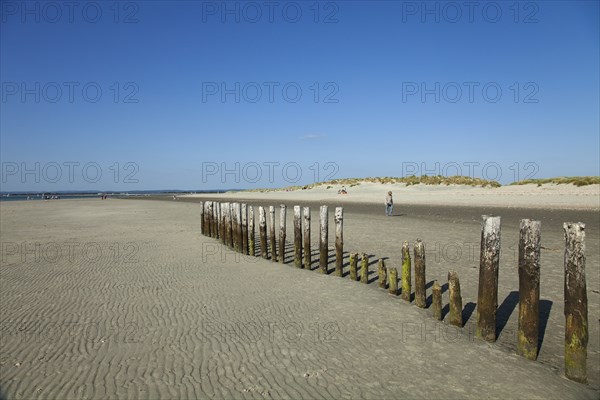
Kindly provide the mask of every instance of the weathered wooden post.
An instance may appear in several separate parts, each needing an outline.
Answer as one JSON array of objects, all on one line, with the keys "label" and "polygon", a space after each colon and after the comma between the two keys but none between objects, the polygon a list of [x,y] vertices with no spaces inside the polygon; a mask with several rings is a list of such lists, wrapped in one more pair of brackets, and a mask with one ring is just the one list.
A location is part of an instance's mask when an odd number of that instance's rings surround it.
[{"label": "weathered wooden post", "polygon": [[229,244],[231,249],[235,249],[236,247],[236,239],[235,235],[236,231],[236,226],[235,207],[235,203],[229,203],[229,227],[228,225],[229,233]]},{"label": "weathered wooden post", "polygon": [[411,282],[411,261],[409,245],[408,241],[404,241],[402,248],[402,266],[401,287],[402,291],[401,296],[403,300],[411,302],[411,293],[412,289]]},{"label": "weathered wooden post", "polygon": [[387,276],[385,264],[383,259],[379,259],[378,268],[378,279],[379,287],[385,289],[387,285]]},{"label": "weathered wooden post", "polygon": [[213,238],[217,238],[218,225],[217,224],[217,203],[218,202],[215,201],[211,202],[211,224],[212,230],[211,228]]},{"label": "weathered wooden post", "polygon": [[255,256],[255,229],[254,210],[252,205],[249,205],[248,208],[248,248],[250,256]]},{"label": "weathered wooden post", "polygon": [[247,204],[243,203],[241,205],[241,240],[242,244],[241,248],[243,254],[246,255],[248,254],[248,219]]},{"label": "weathered wooden post", "polygon": [[236,205],[236,222],[237,228],[236,233],[238,244],[237,252],[242,253],[243,252],[242,248],[243,244],[242,235],[242,218],[241,203],[235,203]]},{"label": "weathered wooden post", "polygon": [[565,329],[565,375],[572,380],[583,383],[587,383],[587,355],[588,333],[588,306],[585,269],[586,260],[585,251],[585,223],[563,223],[565,241],[564,264],[565,277],[564,282],[564,312],[566,320]]},{"label": "weathered wooden post", "polygon": [[357,274],[358,254],[356,253],[351,253],[349,257],[349,261],[350,265],[349,267],[350,271],[350,275],[349,275],[351,280],[356,281],[357,279]]},{"label": "weathered wooden post", "polygon": [[449,271],[448,274],[449,296],[449,306],[450,310],[449,315],[449,323],[456,326],[461,327],[463,326],[462,315],[462,301],[459,278],[455,271]]},{"label": "weathered wooden post", "polygon": [[222,229],[223,233],[222,238],[224,246],[229,244],[228,239],[228,224],[229,218],[228,220],[229,210],[229,203],[225,202],[226,203],[223,203],[221,207],[222,213],[222,223],[223,227]]},{"label": "weathered wooden post", "polygon": [[540,272],[541,222],[523,218],[520,222],[520,227],[518,265],[519,277],[519,308],[517,353],[531,360],[536,360],[538,353],[539,325]]},{"label": "weathered wooden post", "polygon": [[433,284],[432,291],[432,315],[434,319],[438,320],[442,320],[442,296],[441,287],[436,279]]},{"label": "weathered wooden post", "polygon": [[492,216],[482,215],[482,221],[480,259],[479,279],[477,313],[477,321],[476,336],[487,341],[496,341],[496,319],[498,291],[499,258],[500,256],[500,234],[501,218],[498,216]]},{"label": "weathered wooden post", "polygon": [[298,268],[302,268],[302,221],[301,210],[300,206],[294,206],[294,265]]},{"label": "weathered wooden post", "polygon": [[279,246],[279,262],[283,264],[285,261],[285,257],[286,235],[286,209],[287,211],[286,205],[282,204],[280,206],[280,215]]},{"label": "weathered wooden post", "polygon": [[233,241],[233,247],[234,251],[239,252],[241,247],[241,241],[239,235],[241,231],[239,225],[241,225],[241,212],[239,207],[239,203],[235,202],[232,205],[232,219]]},{"label": "weathered wooden post", "polygon": [[368,265],[369,261],[367,253],[363,253],[361,258],[361,262],[360,279],[361,283],[368,283],[368,270],[369,272]]},{"label": "weathered wooden post", "polygon": [[328,274],[328,206],[324,205],[320,209],[320,255],[319,260],[320,272],[324,274]]},{"label": "weathered wooden post", "polygon": [[260,247],[261,255],[263,259],[268,259],[267,240],[267,230],[266,213],[264,207],[259,206],[259,225]]},{"label": "weathered wooden post", "polygon": [[225,232],[225,237],[223,238],[223,242],[227,247],[231,247],[231,228],[230,230],[231,222],[231,205],[228,203],[223,203],[222,211],[223,213],[223,225],[224,223],[223,229]]},{"label": "weathered wooden post", "polygon": [[396,297],[398,293],[398,273],[396,268],[395,267],[391,267],[389,268],[388,269],[388,292]]},{"label": "weathered wooden post", "polygon": [[213,210],[213,202],[211,201],[209,202],[208,203],[208,219],[209,231],[209,235],[210,237],[214,237],[214,224],[213,215],[214,217]]},{"label": "weathered wooden post", "polygon": [[227,230],[228,228],[228,235],[229,241],[228,246],[232,249],[234,249],[234,240],[235,232],[234,225],[235,227],[234,208],[234,203],[227,203],[229,204],[228,225]]},{"label": "weathered wooden post", "polygon": [[336,237],[335,242],[336,252],[336,256],[335,275],[341,277],[343,276],[343,207],[336,207],[335,212],[335,233]]},{"label": "weathered wooden post", "polygon": [[205,231],[205,235],[210,237],[210,222],[209,205],[210,201],[206,201],[205,203],[204,201],[204,219],[205,223],[204,225]]},{"label": "weathered wooden post", "polygon": [[201,200],[200,202],[200,226],[201,234],[204,235],[205,233],[204,211],[204,204]]},{"label": "weathered wooden post", "polygon": [[417,307],[424,308],[426,307],[426,267],[425,250],[423,242],[418,238],[414,247],[415,269],[415,304]]},{"label": "weathered wooden post", "polygon": [[220,202],[215,202],[215,211],[214,209],[215,217],[215,223],[216,227],[215,232],[215,238],[220,239],[221,239],[221,234],[220,236],[221,230],[221,223],[220,216],[221,218],[220,209]]},{"label": "weathered wooden post", "polygon": [[269,206],[269,226],[270,244],[271,260],[275,263],[277,260],[276,236],[275,225],[275,210],[274,206]]},{"label": "weathered wooden post", "polygon": [[311,228],[310,224],[311,218],[310,211],[310,207],[303,207],[304,231],[304,250],[303,248],[304,256],[304,268],[311,270],[311,263],[312,259],[311,250]]},{"label": "weathered wooden post", "polygon": [[227,218],[226,220],[227,210],[228,206],[227,203],[221,203],[220,208],[221,212],[220,213],[220,234],[221,240],[224,245],[227,245]]}]

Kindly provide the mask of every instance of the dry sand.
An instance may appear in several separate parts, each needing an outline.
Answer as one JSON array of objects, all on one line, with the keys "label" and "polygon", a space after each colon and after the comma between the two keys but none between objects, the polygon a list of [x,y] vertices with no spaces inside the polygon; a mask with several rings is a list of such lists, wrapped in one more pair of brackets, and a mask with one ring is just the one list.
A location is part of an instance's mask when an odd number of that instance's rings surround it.
[{"label": "dry sand", "polygon": [[[430,319],[430,309],[422,310],[378,288],[376,283],[365,284],[292,267],[289,250],[286,266],[229,252],[213,239],[199,235],[198,201],[78,200],[7,202],[0,204],[2,255],[0,274],[0,398],[464,398],[598,398],[600,381],[599,306],[599,224],[597,211],[497,209],[486,207],[432,207],[403,204],[397,193],[395,217],[384,217],[382,208],[345,200],[345,250],[386,258],[388,265],[397,266],[401,241],[423,238],[427,248],[427,282],[437,278],[443,284],[448,268],[456,269],[461,279],[466,326],[460,330]],[[562,376],[564,318],[562,308],[562,223],[565,218],[586,221],[590,340],[588,358],[590,385],[573,383]],[[517,269],[515,261],[518,218],[542,218],[542,299],[544,334],[539,361],[532,362],[515,355]],[[495,345],[473,339],[477,277],[477,261],[479,232],[479,218],[482,211],[503,215],[499,302],[500,337]],[[279,205],[279,199],[271,193],[259,201],[263,205]],[[313,206],[313,249],[317,242],[317,208]],[[289,197],[288,206],[322,201]],[[291,210],[288,214],[288,241],[292,238]]]},{"label": "dry sand", "polygon": [[[572,209],[585,209],[600,210],[600,185],[591,185],[579,187],[572,185],[545,184],[540,186],[534,184],[502,186],[498,188],[484,187],[475,187],[459,185],[423,185],[387,184],[363,182],[359,185],[351,187],[346,185],[348,195],[337,195],[338,191],[343,185],[333,185],[327,190],[328,185],[321,185],[311,189],[305,190],[262,192],[244,192],[223,194],[222,198],[234,198],[257,199],[288,201],[319,201],[343,203],[383,204],[387,191],[393,191],[395,203],[400,204],[440,205],[455,206],[484,206],[513,208]],[[198,194],[187,197],[203,197],[206,195]]]}]

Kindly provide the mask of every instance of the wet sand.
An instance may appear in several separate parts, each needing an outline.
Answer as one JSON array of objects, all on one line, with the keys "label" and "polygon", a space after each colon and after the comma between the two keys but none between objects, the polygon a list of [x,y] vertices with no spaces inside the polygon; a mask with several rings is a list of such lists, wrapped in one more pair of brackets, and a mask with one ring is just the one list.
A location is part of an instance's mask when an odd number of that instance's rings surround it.
[{"label": "wet sand", "polygon": [[[387,266],[398,266],[401,242],[422,238],[427,248],[427,282],[437,279],[444,284],[448,269],[456,269],[461,279],[466,326],[459,330],[431,318],[429,309],[422,310],[378,288],[376,283],[365,284],[292,267],[289,242],[286,266],[233,253],[199,233],[198,197],[186,201],[64,200],[44,202],[13,202],[0,204],[2,252],[0,308],[0,398],[358,398],[598,398],[600,368],[599,319],[599,215],[594,211],[396,205],[394,217],[385,217],[382,207],[370,204],[345,204],[345,251],[370,253],[374,281],[377,258],[386,258]],[[562,221],[586,221],[590,340],[588,354],[589,386],[564,379],[562,364],[564,321],[562,306]],[[518,297],[516,247],[519,218],[542,219],[542,279],[541,286],[543,339],[537,363],[525,360],[514,353]],[[489,345],[474,338],[480,216],[484,213],[503,216],[499,298],[499,341]],[[316,264],[318,200],[287,203],[312,206],[313,270]],[[281,202],[256,199],[250,203],[278,206]],[[291,209],[288,213],[288,242],[292,239]],[[333,267],[333,236],[330,232],[330,271]]]}]

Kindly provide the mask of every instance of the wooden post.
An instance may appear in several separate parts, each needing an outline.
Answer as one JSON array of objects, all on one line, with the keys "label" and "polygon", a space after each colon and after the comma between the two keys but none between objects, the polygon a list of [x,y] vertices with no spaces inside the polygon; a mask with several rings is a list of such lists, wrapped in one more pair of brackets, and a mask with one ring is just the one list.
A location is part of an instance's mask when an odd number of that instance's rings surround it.
[{"label": "wooden post", "polygon": [[319,260],[320,272],[324,274],[328,274],[328,206],[324,205],[320,209],[320,255]]},{"label": "wooden post", "polygon": [[241,205],[241,240],[242,244],[241,249],[243,254],[246,255],[248,254],[248,219],[247,204],[243,203]]},{"label": "wooden post", "polygon": [[201,200],[200,202],[200,226],[201,234],[204,235],[205,233],[204,210],[204,204]]},{"label": "wooden post", "polygon": [[269,206],[269,226],[270,244],[271,260],[275,263],[277,260],[276,236],[275,229],[275,210],[274,206]]},{"label": "wooden post", "polygon": [[564,264],[565,277],[564,282],[564,312],[566,320],[565,329],[565,376],[572,380],[583,383],[587,383],[587,355],[588,333],[588,306],[585,269],[586,258],[585,253],[585,223],[563,223],[565,241]]},{"label": "wooden post", "polygon": [[519,309],[517,353],[531,360],[536,360],[538,353],[539,325],[540,272],[541,222],[523,218],[520,222],[520,227],[518,265],[519,279]]},{"label": "wooden post", "polygon": [[500,234],[501,218],[498,216],[489,216],[483,215],[481,233],[480,262],[477,313],[477,321],[476,336],[487,341],[496,341],[496,319],[498,291],[499,258],[500,256]]},{"label": "wooden post", "polygon": [[398,293],[398,273],[396,268],[395,267],[391,267],[389,268],[388,269],[388,292],[396,297]]},{"label": "wooden post", "polygon": [[241,203],[235,203],[236,205],[236,221],[237,229],[236,233],[238,244],[237,252],[243,253],[243,240],[242,233],[243,229],[242,224],[242,218]]},{"label": "wooden post", "polygon": [[226,245],[227,243],[227,221],[226,217],[227,211],[228,206],[227,203],[221,203],[220,206],[220,237],[223,244]]},{"label": "wooden post", "polygon": [[336,256],[335,275],[341,277],[343,276],[343,207],[336,207],[335,212],[335,231],[336,237],[335,241],[336,251]]},{"label": "wooden post", "polygon": [[213,216],[214,218],[213,211],[213,207],[214,209],[213,202],[211,201],[209,202],[208,203],[208,215],[209,235],[210,237],[214,237],[214,221]]},{"label": "wooden post", "polygon": [[229,244],[231,248],[231,249],[235,249],[237,245],[236,244],[236,235],[235,237],[236,230],[235,203],[230,203],[229,206],[229,225],[228,229],[230,230],[230,234],[229,238],[230,242]]},{"label": "wooden post", "polygon": [[239,203],[235,202],[232,205],[232,220],[233,242],[233,248],[235,252],[240,252],[241,245],[241,241],[239,235],[240,231],[241,219],[241,211],[239,207]]},{"label": "wooden post", "polygon": [[280,206],[280,215],[279,246],[279,252],[278,254],[280,263],[285,263],[285,256],[286,234],[286,209],[287,211],[286,205],[282,204]]},{"label": "wooden post", "polygon": [[426,307],[426,269],[425,250],[423,242],[418,238],[414,246],[415,270],[415,304],[417,307],[424,308]]},{"label": "wooden post", "polygon": [[357,272],[358,254],[356,253],[351,253],[349,257],[350,269],[350,279],[354,281],[358,280],[357,279]]},{"label": "wooden post", "polygon": [[235,232],[234,225],[235,227],[234,208],[234,203],[229,203],[228,225],[227,230],[228,228],[228,235],[229,241],[228,246],[232,249],[234,249],[234,240]]},{"label": "wooden post", "polygon": [[411,284],[411,260],[409,247],[409,243],[405,240],[402,247],[402,277],[401,275],[402,282],[401,284],[402,292],[401,296],[403,300],[410,302],[411,300],[411,293],[412,289]]},{"label": "wooden post", "polygon": [[211,230],[212,234],[210,235],[214,238],[217,238],[217,229],[218,231],[217,222],[217,216],[216,214],[217,202],[212,201],[214,202],[211,202],[211,225],[212,229]]},{"label": "wooden post", "polygon": [[378,279],[379,287],[385,289],[387,286],[387,273],[384,261],[383,259],[380,259],[378,265]]},{"label": "wooden post", "polygon": [[214,207],[215,207],[214,211],[215,217],[215,238],[220,239],[221,239],[220,230],[221,230],[220,211],[220,202],[215,202]]},{"label": "wooden post", "polygon": [[449,306],[450,310],[449,315],[449,323],[456,326],[461,327],[463,326],[462,315],[462,301],[459,278],[455,271],[448,271],[449,297]]},{"label": "wooden post", "polygon": [[442,321],[442,296],[441,287],[436,279],[432,288],[432,315],[434,319]]},{"label": "wooden post", "polygon": [[294,206],[294,265],[298,268],[302,268],[302,221],[301,210],[300,206]]},{"label": "wooden post", "polygon": [[253,206],[249,204],[248,209],[248,248],[250,256],[255,256],[255,230],[254,211]]},{"label": "wooden post", "polygon": [[268,259],[267,240],[267,230],[266,213],[264,207],[259,206],[259,227],[260,245],[261,255],[264,259]]},{"label": "wooden post", "polygon": [[361,258],[361,262],[360,279],[361,283],[368,283],[368,270],[369,272],[368,265],[369,261],[366,253],[363,253]]},{"label": "wooden post", "polygon": [[304,268],[311,270],[311,263],[312,259],[311,248],[311,228],[310,224],[311,218],[310,211],[310,207],[303,207],[304,231],[304,250],[303,248],[304,256]]}]

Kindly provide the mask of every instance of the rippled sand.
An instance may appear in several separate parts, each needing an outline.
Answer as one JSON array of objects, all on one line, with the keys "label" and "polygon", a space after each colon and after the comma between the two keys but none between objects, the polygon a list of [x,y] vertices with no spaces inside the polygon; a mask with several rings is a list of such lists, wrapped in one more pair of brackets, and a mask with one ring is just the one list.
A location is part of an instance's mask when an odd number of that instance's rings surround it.
[{"label": "rippled sand", "polygon": [[[0,207],[2,252],[0,275],[0,398],[11,398],[506,398],[598,398],[598,379],[591,376],[598,370],[598,295],[590,291],[597,289],[598,249],[590,245],[588,292],[590,303],[590,386],[578,384],[562,378],[561,350],[562,292],[560,254],[548,249],[542,274],[542,298],[554,301],[539,362],[523,360],[510,347],[515,310],[503,329],[498,343],[492,345],[473,339],[474,312],[463,330],[430,319],[429,313],[392,296],[377,287],[293,267],[289,250],[287,265],[231,253],[214,240],[200,235],[198,205],[191,202],[92,199],[1,203]],[[369,252],[373,259],[387,256],[389,265],[395,265],[400,241],[422,237],[426,244],[451,240],[477,241],[478,219],[469,215],[416,216],[407,208],[395,219],[355,209],[345,212],[346,251]],[[455,265],[462,279],[464,306],[473,300],[476,273],[472,260]],[[451,261],[428,254],[428,278],[442,281]],[[513,290],[516,268],[505,267],[501,272],[500,302]],[[541,242],[551,249],[560,246],[560,228],[548,228]],[[313,251],[316,247],[317,209],[313,208]],[[506,223],[506,241],[514,240],[514,227]],[[597,227],[590,229],[589,241],[597,239]],[[288,222],[288,241],[292,241],[291,218]]]}]

